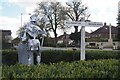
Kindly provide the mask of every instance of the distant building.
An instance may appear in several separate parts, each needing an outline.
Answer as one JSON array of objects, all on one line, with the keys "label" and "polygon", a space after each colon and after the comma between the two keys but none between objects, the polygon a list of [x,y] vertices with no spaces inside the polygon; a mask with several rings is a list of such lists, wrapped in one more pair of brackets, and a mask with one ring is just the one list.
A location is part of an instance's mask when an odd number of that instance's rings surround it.
[{"label": "distant building", "polygon": [[65,31],[63,35],[62,35],[57,38],[58,42],[56,43],[60,44],[61,43],[70,44],[74,41],[69,38],[70,35],[68,33],[67,35]]},{"label": "distant building", "polygon": [[[105,22],[104,25],[96,30],[96,31],[90,33],[86,32],[85,33],[85,38],[88,45],[92,43],[93,45],[93,42],[95,46],[96,45],[100,43],[101,42],[108,42],[109,36],[109,26],[111,25],[107,25]],[[59,41],[56,43],[61,44],[62,43],[67,45],[73,43],[73,42],[74,41],[69,38],[70,34],[68,34],[64,33],[64,34],[60,36],[56,39]],[[118,28],[114,26],[111,26],[111,35],[113,40],[117,40],[118,32]]]},{"label": "distant building", "polygon": [[12,43],[11,30],[0,30],[0,37],[2,41],[2,49],[8,49],[12,48],[12,44],[11,41]]},{"label": "distant building", "polygon": [[2,39],[2,41],[4,41],[8,43],[11,43],[12,38],[11,35],[12,34],[11,30],[0,30],[1,34],[1,36],[0,36]]},{"label": "distant building", "polygon": [[[107,24],[105,22],[103,27],[101,27],[95,31],[90,34],[90,38],[96,38],[101,39],[108,40],[109,36],[109,25],[105,25]],[[111,26],[111,34],[113,39],[116,39],[118,34],[118,30],[117,27]]]},{"label": "distant building", "polygon": [[[87,42],[87,45],[94,46],[100,46],[98,47],[102,46],[103,48],[107,47],[105,48],[112,48],[115,44],[115,46],[119,45],[117,44],[118,38],[118,27],[112,26],[111,25],[111,30],[110,29],[110,25],[107,25],[105,22],[103,26],[99,28],[95,31],[91,33],[90,32],[90,37]],[[111,35],[110,34],[111,31]]]},{"label": "distant building", "polygon": [[88,38],[90,38],[90,33],[89,33],[85,31],[85,36],[86,40]]},{"label": "distant building", "polygon": [[[60,37],[57,37],[58,42],[56,43],[61,44],[62,43],[66,45],[66,46],[73,43],[74,41],[69,38],[70,36],[70,34],[66,34],[66,32],[63,33],[65,34],[58,36]],[[86,32],[85,33],[86,37],[85,35],[86,38],[90,38],[90,33]],[[81,36],[81,35],[80,34],[80,36]]]}]

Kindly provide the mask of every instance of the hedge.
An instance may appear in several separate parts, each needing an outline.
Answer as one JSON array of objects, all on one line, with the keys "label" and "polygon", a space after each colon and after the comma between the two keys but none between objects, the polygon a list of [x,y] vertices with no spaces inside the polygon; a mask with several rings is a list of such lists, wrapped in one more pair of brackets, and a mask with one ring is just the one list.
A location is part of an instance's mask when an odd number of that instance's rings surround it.
[{"label": "hedge", "polygon": [[3,72],[2,76],[4,79],[5,80],[9,80],[11,78],[13,80],[15,80],[17,78],[27,78],[27,80],[30,78],[34,79],[39,78],[56,78],[54,79],[59,78],[106,78],[108,80],[108,79],[117,78],[119,77],[118,72],[118,62],[119,64],[118,60],[114,59],[110,59],[106,60],[94,60],[90,61],[92,60],[84,61],[75,61],[70,63],[68,62],[51,63],[50,65],[46,64],[34,65],[29,66],[25,65],[18,64],[9,66],[5,66],[4,64],[3,69],[2,73]]},{"label": "hedge", "polygon": [[[44,63],[51,63],[49,62],[53,63],[63,61],[69,62],[73,61],[80,60],[80,51],[65,50],[45,50],[47,51],[42,51],[42,57],[41,55],[42,60],[40,60]],[[94,50],[96,51],[92,50],[88,50],[87,52],[86,50],[86,60],[92,60],[97,59],[95,60],[102,59],[117,59],[119,58],[118,53],[118,51],[106,51]],[[16,50],[3,50],[2,53],[2,63],[5,64],[9,64],[7,65],[11,64],[15,64],[18,63],[18,55]]]},{"label": "hedge", "polygon": [[[67,61],[68,62],[69,60],[69,62],[73,61],[80,60],[80,51],[75,51],[69,50],[65,51],[63,50],[59,50],[53,51],[55,50],[51,50],[47,51],[43,51],[42,54],[42,62],[47,63],[52,62]],[[118,53],[118,51],[108,51],[94,50],[87,50],[86,53],[86,60],[92,60],[96,59],[94,60],[103,59],[118,59],[119,58]]]},{"label": "hedge", "polygon": [[18,63],[18,55],[16,50],[2,50],[2,64],[6,64],[9,65]]}]

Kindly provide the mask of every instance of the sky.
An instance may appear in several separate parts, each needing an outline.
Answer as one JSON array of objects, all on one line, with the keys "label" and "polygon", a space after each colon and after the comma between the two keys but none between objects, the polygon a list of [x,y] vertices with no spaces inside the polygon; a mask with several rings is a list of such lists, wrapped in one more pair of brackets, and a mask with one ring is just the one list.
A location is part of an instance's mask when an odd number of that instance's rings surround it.
[{"label": "sky", "polygon": [[[13,38],[17,37],[17,32],[16,34],[17,30],[21,27],[21,13],[23,13],[22,18],[22,24],[27,23],[25,22],[29,22],[29,17],[30,17],[29,13],[33,13],[34,9],[37,7],[37,3],[41,1],[48,1],[46,0],[0,0],[0,29],[7,30],[11,30],[12,32],[12,36]],[[119,0],[82,0],[83,5],[89,6],[88,7],[88,12],[92,15],[88,18],[92,21],[97,22],[104,22],[102,23],[106,22],[109,26],[110,22],[113,26],[116,26],[117,21],[116,21],[118,10],[118,4]],[[84,29],[88,32],[94,31],[100,27],[87,27]],[[71,1],[69,0],[58,0],[56,1],[60,1],[64,3],[67,1]],[[69,34],[75,30],[70,29],[67,33]],[[64,34],[63,33],[63,31],[57,31],[59,32],[58,35]],[[53,33],[51,33],[52,38],[53,37]],[[53,1],[55,0],[51,0],[49,1]],[[80,26],[79,29],[81,28]]]}]

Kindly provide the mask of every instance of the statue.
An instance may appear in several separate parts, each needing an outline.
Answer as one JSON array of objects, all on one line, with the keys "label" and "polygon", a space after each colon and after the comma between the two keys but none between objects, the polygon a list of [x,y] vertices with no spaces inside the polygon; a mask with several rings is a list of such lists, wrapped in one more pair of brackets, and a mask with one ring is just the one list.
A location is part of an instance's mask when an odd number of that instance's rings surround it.
[{"label": "statue", "polygon": [[[19,50],[19,52],[18,53],[25,56],[23,56],[23,57],[27,58],[27,62],[25,62],[26,59],[25,60],[21,59],[19,59],[19,62],[23,64],[26,64],[31,65],[29,64],[34,64],[34,55],[33,57],[34,53],[37,53],[37,63],[40,64],[41,58],[41,47],[43,43],[44,37],[46,36],[46,32],[44,28],[43,31],[41,28],[37,26],[38,24],[38,20],[39,22],[40,18],[37,14],[33,14],[30,18],[30,22],[28,23],[27,24],[24,29],[24,33],[23,34],[20,38],[21,38],[22,45],[25,45],[18,48]],[[39,40],[39,38],[38,40],[39,36],[41,36],[42,40],[41,45]],[[21,52],[20,53],[21,50],[25,50]],[[24,55],[25,53],[27,55]],[[20,58],[19,55],[18,57]],[[22,54],[23,52],[24,54]],[[26,56],[28,57],[25,57]]]}]

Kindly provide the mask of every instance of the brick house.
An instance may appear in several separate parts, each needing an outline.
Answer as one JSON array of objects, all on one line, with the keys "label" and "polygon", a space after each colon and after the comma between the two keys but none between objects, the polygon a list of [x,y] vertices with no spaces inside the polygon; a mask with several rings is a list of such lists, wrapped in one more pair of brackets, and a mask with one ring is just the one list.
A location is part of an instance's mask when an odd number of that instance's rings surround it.
[{"label": "brick house", "polygon": [[[108,40],[109,38],[109,25],[106,25],[106,23],[104,23],[103,27],[101,27],[95,31],[91,33],[90,34],[90,38],[93,39],[93,38],[96,39],[94,38],[101,40]],[[111,35],[113,39],[116,39],[117,37],[118,31],[117,27],[111,26]]]},{"label": "brick house", "polygon": [[[85,33],[86,41],[88,44],[89,45],[91,43],[95,43],[93,44],[97,45],[97,42],[108,42],[109,36],[109,24],[108,26],[105,22],[104,25],[96,30],[96,31],[90,33],[86,32]],[[68,34],[64,33],[64,34],[60,36],[57,38],[59,44],[60,43],[64,43],[69,44],[73,42],[74,41],[70,39],[69,36],[71,34]],[[118,34],[118,30],[117,27],[113,26],[111,26],[111,31],[112,39],[115,40],[116,39]]]},{"label": "brick house", "polygon": [[57,37],[58,42],[56,43],[61,44],[59,43],[69,44],[73,42],[74,41],[69,38],[70,35],[65,32],[63,33],[65,34],[58,36],[60,37]]},{"label": "brick house", "polygon": [[[69,38],[70,34],[66,34],[66,32],[63,33],[65,34],[58,36],[60,37],[57,37],[58,42],[56,43],[61,44],[62,43],[66,45],[67,47],[68,44],[72,44],[73,42],[74,41]],[[86,38],[90,38],[90,33],[86,32],[85,31],[85,36]]]}]

